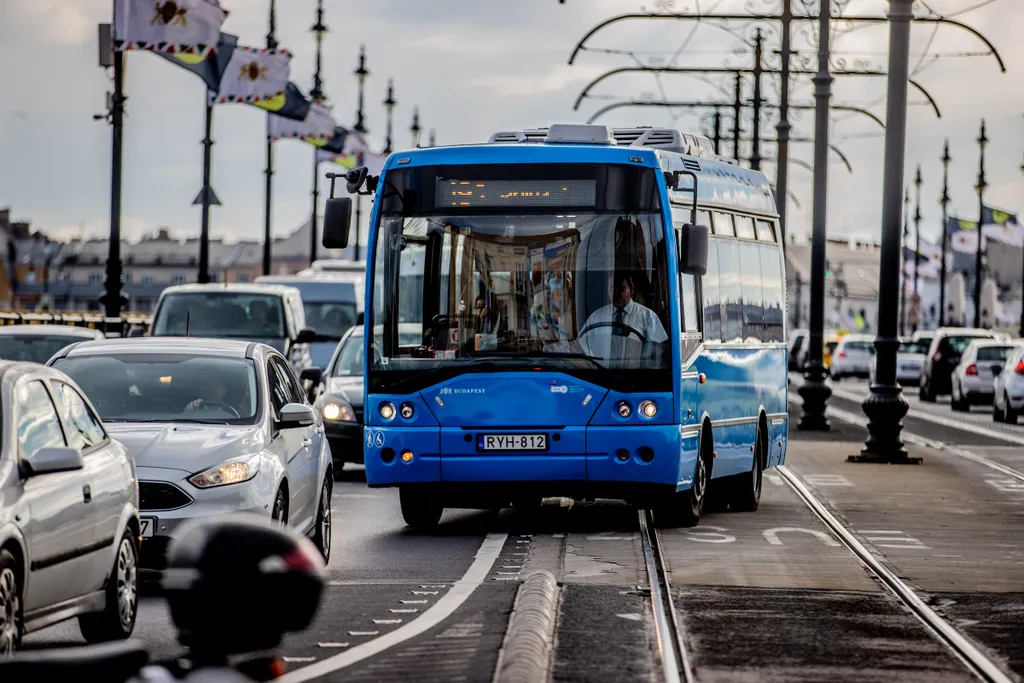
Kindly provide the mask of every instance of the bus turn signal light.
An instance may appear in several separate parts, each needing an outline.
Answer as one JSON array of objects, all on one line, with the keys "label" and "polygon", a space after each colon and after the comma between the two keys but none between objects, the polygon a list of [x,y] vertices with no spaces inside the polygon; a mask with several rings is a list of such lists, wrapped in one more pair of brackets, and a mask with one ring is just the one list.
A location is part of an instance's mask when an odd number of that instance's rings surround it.
[{"label": "bus turn signal light", "polygon": [[410,463],[413,459],[413,454],[410,450],[406,450],[401,453],[401,460],[405,463]]}]

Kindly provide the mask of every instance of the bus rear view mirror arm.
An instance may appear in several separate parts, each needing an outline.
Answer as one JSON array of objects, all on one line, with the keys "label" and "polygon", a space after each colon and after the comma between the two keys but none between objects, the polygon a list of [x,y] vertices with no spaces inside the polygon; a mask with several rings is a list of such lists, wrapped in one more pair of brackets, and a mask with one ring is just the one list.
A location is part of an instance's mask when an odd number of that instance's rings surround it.
[{"label": "bus rear view mirror arm", "polygon": [[690,223],[683,225],[680,234],[680,268],[683,273],[702,276],[706,275],[708,258],[709,240],[709,227]]}]

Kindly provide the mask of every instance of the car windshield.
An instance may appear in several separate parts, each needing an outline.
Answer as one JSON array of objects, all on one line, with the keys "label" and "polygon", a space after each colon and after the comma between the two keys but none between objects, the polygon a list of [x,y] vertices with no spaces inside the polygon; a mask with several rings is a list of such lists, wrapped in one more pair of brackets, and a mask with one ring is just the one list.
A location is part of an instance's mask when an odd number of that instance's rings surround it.
[{"label": "car windshield", "polygon": [[[364,337],[361,333],[352,335],[344,342],[340,352],[336,354],[334,363],[328,371],[328,375],[341,377],[362,376],[363,372],[363,353]],[[407,325],[401,325],[399,333],[399,344],[405,346],[418,345],[422,337],[422,332],[418,325],[409,330]]]},{"label": "car windshield", "polygon": [[[422,372],[441,368],[451,376],[483,366],[498,370],[539,362],[601,383],[626,368],[631,387],[659,385],[670,391],[669,290],[666,240],[652,179],[626,173],[620,193],[637,193],[624,201],[638,210],[607,211],[597,205],[607,199],[596,185],[613,183],[611,169],[604,180],[455,180],[486,175],[479,167],[427,167],[418,180],[398,178],[397,186],[432,184],[434,192],[420,205],[425,215],[409,215],[418,207],[385,202],[376,240],[373,289],[374,353],[370,374],[371,390],[423,387]],[[414,344],[402,344],[396,333],[401,323],[421,323],[424,335]],[[593,168],[562,170],[567,178],[595,177]],[[551,168],[531,165],[519,173],[557,173]],[[589,210],[558,210],[564,200],[568,206],[593,205]],[[505,167],[493,166],[490,174],[516,174]],[[432,372],[430,383],[441,379]]]},{"label": "car windshield", "polygon": [[874,345],[872,341],[864,340],[860,340],[856,341],[849,341],[844,346],[845,349],[850,350],[867,353],[874,353]]},{"label": "car windshield", "polygon": [[926,354],[929,346],[930,346],[930,340],[921,339],[919,340],[904,342],[899,346],[899,353],[912,354]]},{"label": "car windshield", "polygon": [[281,296],[267,294],[227,292],[209,292],[177,293],[166,295],[157,312],[152,331],[152,336],[178,336],[271,339],[285,338],[284,308]]},{"label": "car windshield", "polygon": [[982,361],[999,361],[1006,360],[1013,348],[1012,346],[987,346],[978,348],[977,356],[977,360]]},{"label": "car windshield", "polygon": [[316,332],[319,340],[328,341],[336,341],[341,339],[345,332],[357,323],[356,304],[347,302],[304,302],[303,304],[307,326],[313,328]]},{"label": "car windshield", "polygon": [[104,421],[133,422],[189,422],[223,424],[253,424],[257,418],[259,395],[254,364],[251,360],[175,354],[105,354],[65,357],[55,362],[54,367],[69,375],[84,390]]},{"label": "car windshield", "polygon": [[69,345],[80,341],[94,339],[94,337],[83,335],[52,335],[33,333],[0,335],[0,359],[12,361],[26,361],[44,364],[59,351]]}]

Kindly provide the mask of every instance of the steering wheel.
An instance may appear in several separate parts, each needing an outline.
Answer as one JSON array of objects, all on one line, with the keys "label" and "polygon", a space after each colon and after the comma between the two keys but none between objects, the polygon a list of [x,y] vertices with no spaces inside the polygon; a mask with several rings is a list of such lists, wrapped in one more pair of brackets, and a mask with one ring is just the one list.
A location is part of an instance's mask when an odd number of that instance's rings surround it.
[{"label": "steering wheel", "polygon": [[232,406],[226,403],[215,401],[204,401],[197,407],[201,409],[206,409],[211,406],[218,407],[233,414],[236,419],[241,417],[238,411]]},{"label": "steering wheel", "polygon": [[593,329],[605,327],[611,327],[626,331],[626,337],[632,335],[636,335],[642,343],[646,343],[646,337],[643,333],[636,329],[623,323],[608,321],[610,322],[598,322],[586,326],[577,334],[577,339],[581,338],[589,331]]}]

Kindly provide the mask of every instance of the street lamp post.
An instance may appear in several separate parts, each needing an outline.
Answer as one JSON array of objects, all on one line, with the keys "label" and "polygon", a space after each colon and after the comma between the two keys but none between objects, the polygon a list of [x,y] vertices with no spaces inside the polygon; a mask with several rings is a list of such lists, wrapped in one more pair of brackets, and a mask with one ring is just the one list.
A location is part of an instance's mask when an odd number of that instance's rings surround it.
[{"label": "street lamp post", "polygon": [[884,175],[883,183],[882,230],[878,303],[878,333],[874,343],[876,350],[876,371],[869,395],[861,405],[869,420],[868,426],[869,436],[861,453],[847,459],[858,462],[911,463],[920,462],[920,458],[909,458],[901,438],[902,421],[909,407],[896,380],[896,356],[900,341],[897,335],[898,299],[891,294],[899,283],[902,257],[900,241],[901,228],[900,185],[904,177],[910,42],[910,24],[914,0],[889,0],[889,14],[890,33]]},{"label": "street lamp post", "polygon": [[428,143],[428,147],[436,147],[436,131],[433,129],[431,129],[429,135]]},{"label": "street lamp post", "polygon": [[815,104],[813,206],[812,229],[810,313],[808,356],[808,365],[804,372],[804,382],[798,390],[804,401],[798,428],[808,430],[829,430],[830,425],[825,413],[827,400],[833,392],[826,383],[827,371],[823,362],[823,340],[825,293],[825,268],[827,241],[827,194],[829,139],[829,112],[833,78],[829,71],[830,12],[832,0],[821,0],[819,11],[818,72],[813,76]]},{"label": "street lamp post", "polygon": [[752,170],[761,170],[761,163],[762,159],[760,151],[760,119],[762,99],[761,94],[761,76],[763,72],[763,35],[760,29],[756,30],[754,57],[755,62],[753,72],[754,81],[753,94],[752,148],[750,161]]},{"label": "street lamp post", "polygon": [[[919,307],[919,290],[918,286],[919,276],[919,266],[921,242],[920,228],[921,218],[921,193],[922,177],[920,163],[917,167],[914,183],[916,195],[916,202],[914,218],[915,226],[915,246],[913,280],[913,300],[912,304],[918,311]],[[911,330],[915,332],[919,323],[918,318],[920,314],[918,313],[911,317]]]},{"label": "street lamp post", "polygon": [[393,82],[390,78],[388,82],[387,96],[383,103],[386,110],[386,137],[384,153],[389,155],[393,150],[392,130],[393,124],[393,114],[396,104],[393,95]]},{"label": "street lamp post", "polygon": [[951,161],[949,153],[949,142],[947,138],[944,145],[944,152],[941,160],[943,167],[943,188],[940,203],[942,210],[942,232],[940,282],[940,298],[938,327],[945,326],[946,265],[946,256],[948,235],[947,230],[949,197],[948,192],[948,168]]},{"label": "street lamp post", "polygon": [[[271,137],[267,134],[266,148],[265,191],[265,217],[262,271],[264,275],[270,275],[272,267],[272,236],[271,232],[272,220],[272,185],[274,170],[274,143]],[[276,27],[276,0],[270,0],[268,33],[266,37],[267,50],[276,49],[277,43],[275,35]],[[268,112],[267,117],[272,115]]]},{"label": "street lamp post", "polygon": [[[1024,244],[1022,244],[1022,276],[1021,293],[1022,297],[1021,308],[1021,314],[1020,327],[1019,329],[1021,337],[1024,337]],[[1020,169],[1023,174],[1024,172],[1024,162],[1022,162]]]},{"label": "street lamp post", "polygon": [[[316,41],[316,67],[314,75],[313,87],[310,93],[311,100],[318,104],[323,104],[325,100],[321,75],[322,67],[322,44],[324,34],[328,31],[327,27],[323,22],[323,0],[317,0],[317,20],[312,28]],[[319,148],[314,148],[312,203],[312,210],[310,234],[310,262],[311,264],[317,259],[318,236],[319,169]]]},{"label": "street lamp post", "polygon": [[740,143],[742,128],[741,130],[742,98],[742,77],[740,73],[736,73],[735,85],[733,121],[733,157],[736,163],[740,165]]},{"label": "street lamp post", "polygon": [[[369,72],[365,67],[365,46],[361,45],[358,68],[354,72],[358,81],[358,102],[354,130],[363,136],[368,132],[364,120],[364,85]],[[362,211],[361,207],[362,195],[357,195],[356,200],[355,225],[355,238],[353,242],[353,253],[355,262],[360,260],[360,247],[359,240],[360,236]]]},{"label": "street lamp post", "polygon": [[900,270],[900,278],[899,282],[900,290],[900,296],[899,333],[901,336],[905,334],[906,310],[906,291],[905,252],[909,236],[910,212],[910,200],[909,187],[905,185],[904,202],[904,211],[901,241]]},{"label": "street lamp post", "polygon": [[977,188],[979,203],[979,218],[977,224],[977,241],[975,265],[974,318],[974,328],[981,327],[981,294],[983,275],[982,253],[983,247],[984,194],[987,184],[985,174],[985,148],[988,142],[986,134],[986,124],[982,118],[980,134],[977,140],[980,152]]},{"label": "street lamp post", "polygon": [[420,141],[421,131],[418,107],[415,107],[413,113],[412,123],[409,131],[412,133],[412,144],[413,148],[420,148]]},{"label": "street lamp post", "polygon": [[787,230],[789,144],[790,134],[792,127],[789,121],[789,89],[791,48],[792,0],[783,0],[781,13],[780,78],[779,105],[779,121],[776,127],[777,136],[776,193],[781,199],[777,201],[778,207],[780,231],[780,242],[784,244]]}]

